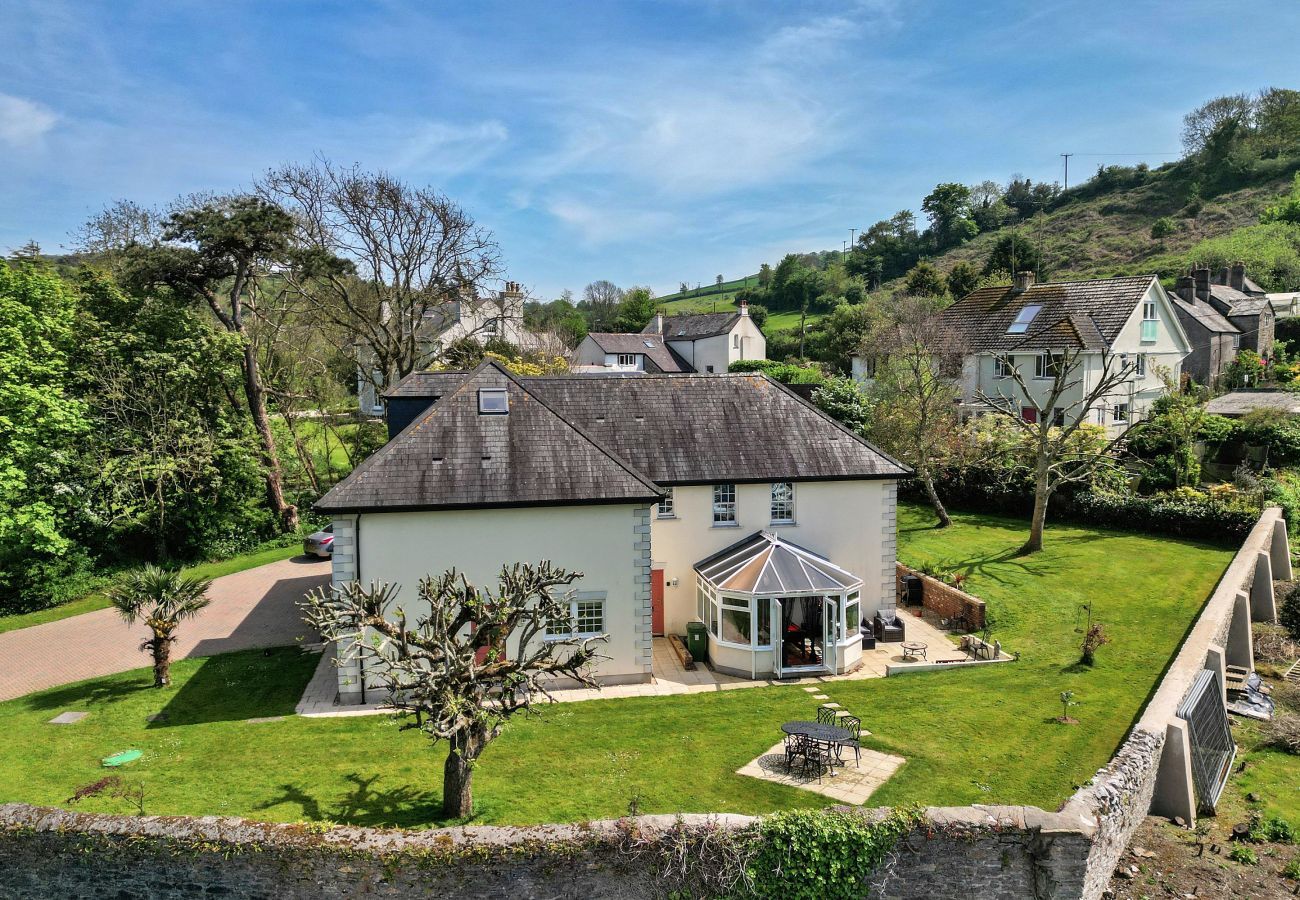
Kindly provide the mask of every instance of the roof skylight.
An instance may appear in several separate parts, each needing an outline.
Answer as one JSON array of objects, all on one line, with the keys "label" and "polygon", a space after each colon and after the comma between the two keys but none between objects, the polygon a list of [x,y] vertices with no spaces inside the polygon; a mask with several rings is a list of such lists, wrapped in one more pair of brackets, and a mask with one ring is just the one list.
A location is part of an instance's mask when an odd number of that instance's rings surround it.
[{"label": "roof skylight", "polygon": [[1027,305],[1020,310],[1011,326],[1007,329],[1007,333],[1012,334],[1022,334],[1026,332],[1029,326],[1037,315],[1042,309],[1041,305]]}]

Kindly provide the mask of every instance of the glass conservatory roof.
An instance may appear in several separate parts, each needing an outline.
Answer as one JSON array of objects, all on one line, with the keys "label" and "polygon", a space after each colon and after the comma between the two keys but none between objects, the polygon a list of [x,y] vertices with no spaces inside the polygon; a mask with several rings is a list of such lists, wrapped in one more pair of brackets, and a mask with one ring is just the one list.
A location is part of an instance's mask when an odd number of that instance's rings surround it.
[{"label": "glass conservatory roof", "polygon": [[772,532],[759,531],[695,564],[695,571],[718,589],[764,595],[815,593],[837,593],[861,587],[861,579],[819,555],[783,540]]}]

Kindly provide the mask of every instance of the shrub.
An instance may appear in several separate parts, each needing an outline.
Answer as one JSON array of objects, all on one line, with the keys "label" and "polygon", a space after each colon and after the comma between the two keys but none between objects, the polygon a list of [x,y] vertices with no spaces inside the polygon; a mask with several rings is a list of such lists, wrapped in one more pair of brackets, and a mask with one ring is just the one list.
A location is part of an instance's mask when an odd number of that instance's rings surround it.
[{"label": "shrub", "polygon": [[1151,228],[1150,233],[1151,238],[1158,240],[1177,232],[1177,225],[1171,217],[1165,216],[1156,219]]},{"label": "shrub", "polygon": [[1217,498],[1205,492],[1187,493],[1183,492],[1149,497],[1097,492],[1079,493],[1070,499],[1061,517],[1084,524],[1229,542],[1239,542],[1247,536],[1258,518],[1258,510],[1240,498],[1230,501]]},{"label": "shrub", "polygon": [[1300,856],[1288,862],[1281,872],[1283,877],[1292,880],[1300,880]]},{"label": "shrub", "polygon": [[1278,618],[1279,624],[1285,629],[1292,639],[1300,640],[1300,583],[1289,591],[1282,603]]},{"label": "shrub", "polygon": [[1086,665],[1093,666],[1095,659],[1095,652],[1102,646],[1110,642],[1101,623],[1093,623],[1086,632],[1082,648],[1081,662]]},{"label": "shrub", "polygon": [[1286,820],[1276,817],[1271,817],[1263,823],[1262,830],[1267,840],[1276,843],[1292,844],[1296,842],[1297,833],[1294,827]]},{"label": "shrub", "polygon": [[827,379],[820,369],[770,360],[740,360],[731,363],[728,367],[729,372],[738,373],[762,372],[772,378],[785,384],[821,384]]},{"label": "shrub", "polygon": [[1284,628],[1265,624],[1256,624],[1253,637],[1254,656],[1257,661],[1275,664],[1288,663],[1295,659],[1300,648]]},{"label": "shrub", "polygon": [[1258,856],[1254,850],[1247,846],[1239,844],[1233,847],[1227,855],[1230,860],[1245,865],[1258,865],[1259,860]]},{"label": "shrub", "polygon": [[881,820],[875,821],[855,812],[795,810],[778,813],[764,820],[760,826],[761,844],[749,867],[754,895],[792,900],[847,900],[864,896],[863,881],[893,850],[899,839],[922,821],[922,814],[917,808],[898,808]]}]

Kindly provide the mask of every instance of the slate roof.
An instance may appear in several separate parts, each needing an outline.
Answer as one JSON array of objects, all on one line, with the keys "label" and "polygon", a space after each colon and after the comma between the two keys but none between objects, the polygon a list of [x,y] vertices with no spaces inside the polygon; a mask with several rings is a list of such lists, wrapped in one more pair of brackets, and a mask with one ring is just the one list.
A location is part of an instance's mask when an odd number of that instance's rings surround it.
[{"label": "slate roof", "polygon": [[[1099,280],[1037,283],[1018,293],[1009,286],[992,286],[974,290],[942,312],[944,323],[960,332],[973,352],[1000,352],[1021,349],[1046,349],[1062,346],[1052,341],[1065,341],[1070,346],[1088,350],[1104,350],[1110,347],[1155,278],[1152,274]],[[1031,304],[1042,307],[1025,334],[1011,334],[1007,332],[1021,309]]]},{"label": "slate roof", "polygon": [[688,374],[627,377],[594,375],[581,377],[547,376],[526,380],[531,390],[659,485],[773,481],[893,478],[909,476],[910,470],[781,385],[761,374]]},{"label": "slate roof", "polygon": [[[719,313],[686,314],[663,317],[661,334],[668,340],[695,340],[728,333],[740,317],[740,312],[723,312]],[[655,334],[658,320],[652,319],[643,330],[642,334]]]},{"label": "slate roof", "polygon": [[673,373],[693,371],[692,367],[675,351],[666,345],[663,337],[650,333],[589,333],[588,337],[592,339],[604,353],[625,354],[632,353],[645,355],[646,372],[664,372]]},{"label": "slate roof", "polygon": [[440,397],[459,386],[465,379],[468,373],[464,371],[422,371],[412,373],[384,392],[383,397],[387,398],[420,397]]},{"label": "slate roof", "polygon": [[[889,479],[909,476],[911,470],[763,374],[724,375],[668,374],[515,377],[491,360],[464,377],[464,383],[441,398],[315,505],[328,512],[610,502],[653,502],[669,485],[735,482]],[[506,386],[510,405],[509,415],[479,415],[478,388]],[[395,389],[408,398],[421,388],[442,388],[440,383],[412,375]]]},{"label": "slate roof", "polygon": [[1182,311],[1195,320],[1203,327],[1212,332],[1223,333],[1239,333],[1239,329],[1222,316],[1215,308],[1205,301],[1199,298],[1188,300],[1175,294],[1169,294],[1170,298],[1176,308]]},{"label": "slate roof", "polygon": [[[327,512],[624,502],[656,502],[663,490],[557,412],[525,384],[494,361],[486,361],[464,378],[460,386],[446,395],[315,503],[315,508]],[[479,389],[506,388],[509,406],[506,416],[479,413]]]},{"label": "slate roof", "polygon": [[767,595],[845,591],[862,585],[861,579],[820,555],[788,542],[769,532],[759,531],[695,564],[695,570],[718,588]]}]

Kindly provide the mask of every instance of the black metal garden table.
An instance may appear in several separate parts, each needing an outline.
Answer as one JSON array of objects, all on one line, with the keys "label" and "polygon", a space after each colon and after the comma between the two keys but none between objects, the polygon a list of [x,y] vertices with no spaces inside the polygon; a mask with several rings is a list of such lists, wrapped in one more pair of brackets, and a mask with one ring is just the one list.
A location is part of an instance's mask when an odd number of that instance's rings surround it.
[{"label": "black metal garden table", "polygon": [[[785,734],[802,737],[813,742],[834,746],[840,745],[853,739],[853,733],[845,728],[813,721],[796,720],[783,723],[781,729]],[[834,768],[832,764],[830,773],[834,776]]]}]

